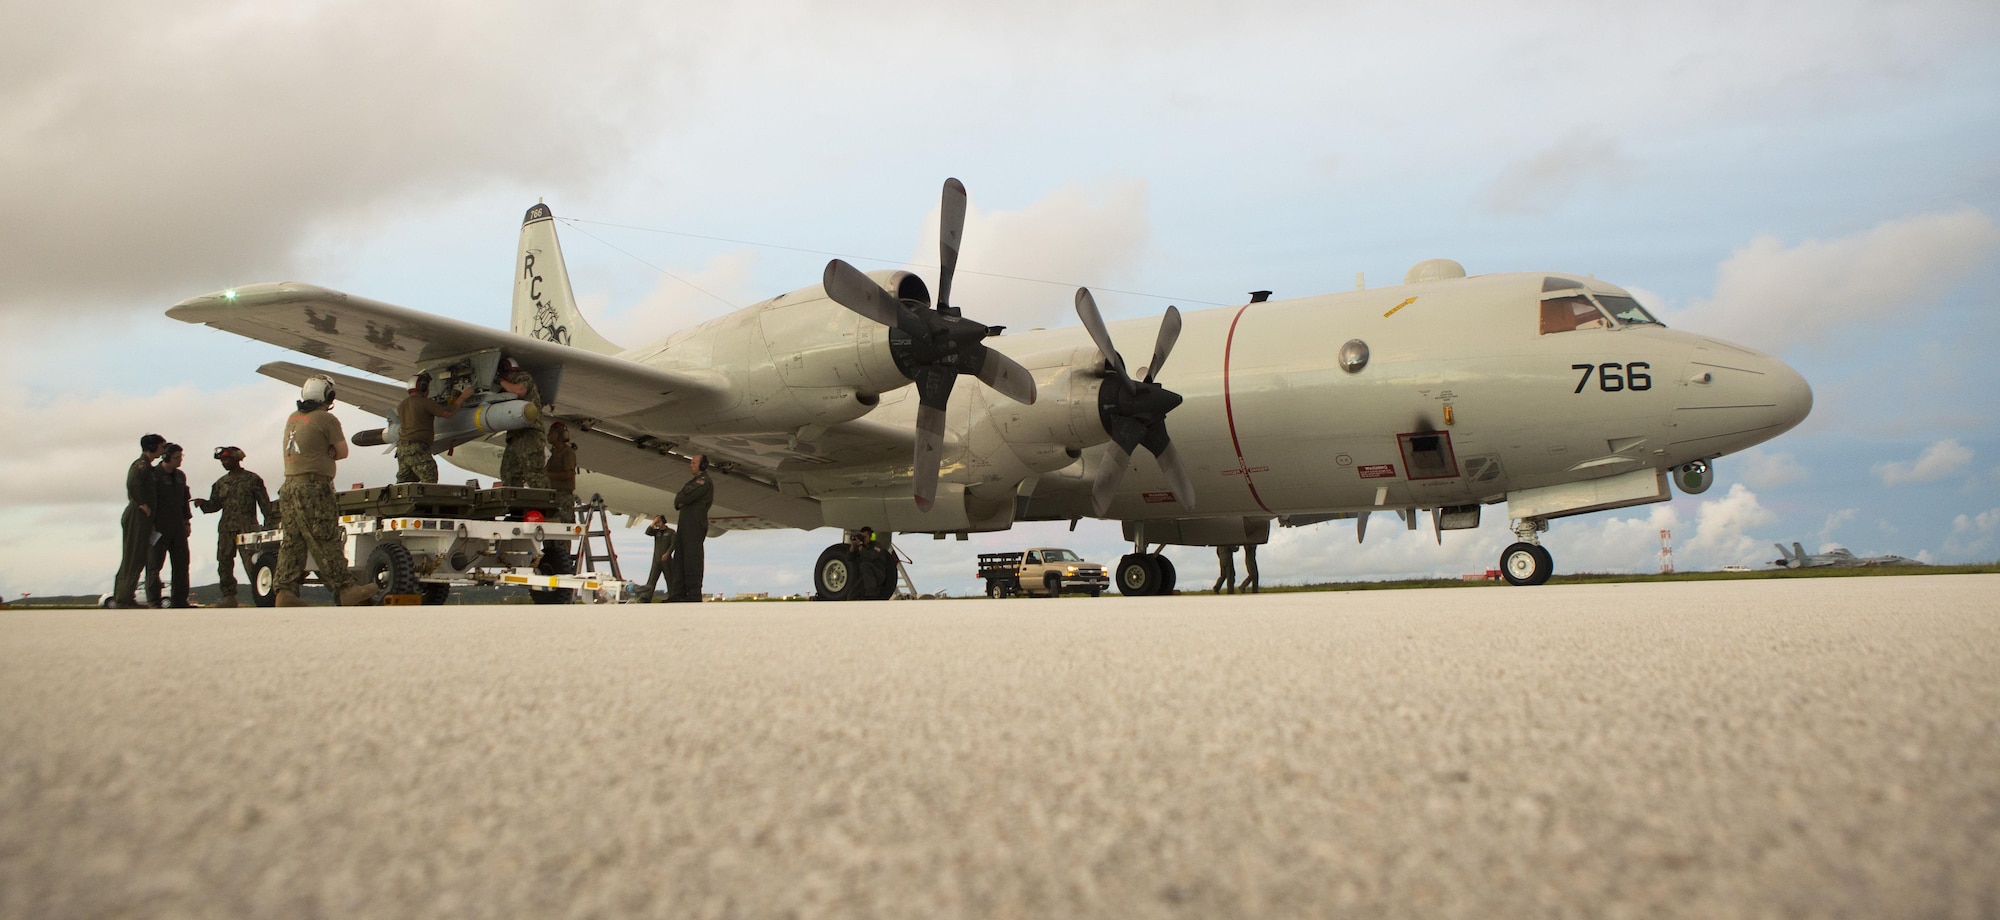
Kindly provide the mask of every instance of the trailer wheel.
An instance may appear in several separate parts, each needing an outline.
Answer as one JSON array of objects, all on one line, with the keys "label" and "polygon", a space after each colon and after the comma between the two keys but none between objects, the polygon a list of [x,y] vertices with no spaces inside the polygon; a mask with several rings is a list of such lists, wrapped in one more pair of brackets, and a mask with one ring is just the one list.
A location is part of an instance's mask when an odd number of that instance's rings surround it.
[{"label": "trailer wheel", "polygon": [[[573,574],[574,562],[567,543],[552,542],[544,543],[544,555],[535,570],[545,575],[562,575]],[[573,602],[574,592],[570,589],[544,589],[530,588],[529,593],[532,601],[537,604],[568,604]]]},{"label": "trailer wheel", "polygon": [[260,607],[271,607],[275,606],[276,578],[275,570],[279,554],[274,550],[267,549],[257,553],[253,556],[250,574],[250,580],[255,604]]},{"label": "trailer wheel", "polygon": [[362,578],[380,589],[382,595],[415,594],[420,592],[421,586],[417,579],[413,560],[407,548],[398,543],[385,542],[378,544],[370,554]]},{"label": "trailer wheel", "polygon": [[448,600],[452,587],[450,583],[440,582],[438,583],[425,583],[422,587],[422,604],[427,605],[444,605]]}]

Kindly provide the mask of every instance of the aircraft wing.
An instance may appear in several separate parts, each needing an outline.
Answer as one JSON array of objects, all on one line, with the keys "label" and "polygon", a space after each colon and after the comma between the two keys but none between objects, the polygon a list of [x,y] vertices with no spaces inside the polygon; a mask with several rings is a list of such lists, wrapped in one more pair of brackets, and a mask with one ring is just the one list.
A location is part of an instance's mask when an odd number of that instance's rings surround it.
[{"label": "aircraft wing", "polygon": [[325,375],[334,381],[337,402],[355,406],[376,415],[387,417],[395,412],[408,393],[403,387],[337,373],[333,373],[288,362],[271,362],[257,368],[260,374],[294,385],[301,385],[310,376]]},{"label": "aircraft wing", "polygon": [[611,419],[649,410],[650,418],[671,417],[672,404],[711,400],[726,395],[722,380],[653,368],[635,362],[358,297],[311,285],[290,282],[256,285],[187,300],[169,309],[166,315],[185,322],[202,324],[384,377],[401,378],[438,363],[490,350],[502,350],[542,380],[545,394],[564,416]]},{"label": "aircraft wing", "polygon": [[[685,461],[640,446],[629,440],[593,430],[573,431],[582,470],[609,476],[618,481],[664,493],[668,501],[644,491],[627,495],[616,489],[604,489],[608,501],[621,513],[664,513],[671,510],[670,498],[690,477]],[[824,526],[817,500],[785,496],[763,480],[718,468],[711,473],[718,487],[718,506],[710,513],[713,525],[726,530],[787,528],[810,529]],[[339,401],[382,416],[393,412],[408,393],[398,386],[331,372]],[[498,476],[501,435],[456,447],[448,457],[453,463],[490,476]],[[324,371],[288,362],[272,362],[259,367],[259,373],[294,385]],[[864,442],[862,436],[835,434],[833,443],[848,447]],[[902,452],[908,452],[907,441],[902,441]]]}]

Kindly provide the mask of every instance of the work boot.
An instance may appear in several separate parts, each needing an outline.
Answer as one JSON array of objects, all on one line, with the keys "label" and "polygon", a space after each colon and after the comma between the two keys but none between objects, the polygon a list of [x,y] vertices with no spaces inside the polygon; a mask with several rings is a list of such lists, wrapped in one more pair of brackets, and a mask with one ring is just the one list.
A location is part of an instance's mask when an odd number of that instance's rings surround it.
[{"label": "work boot", "polygon": [[223,594],[215,606],[219,608],[234,608],[238,606],[238,601],[234,593]]},{"label": "work boot", "polygon": [[374,584],[356,584],[343,589],[338,593],[337,602],[339,606],[362,606],[375,604],[378,598],[379,590]]},{"label": "work boot", "polygon": [[295,591],[288,589],[281,589],[276,593],[274,607],[297,607],[308,606],[300,598]]}]

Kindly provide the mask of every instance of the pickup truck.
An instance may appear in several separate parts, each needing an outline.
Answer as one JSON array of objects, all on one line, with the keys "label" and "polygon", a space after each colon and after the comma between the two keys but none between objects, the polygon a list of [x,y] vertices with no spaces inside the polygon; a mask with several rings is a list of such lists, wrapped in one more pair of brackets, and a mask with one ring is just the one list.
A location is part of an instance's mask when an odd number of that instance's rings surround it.
[{"label": "pickup truck", "polygon": [[1001,598],[1013,595],[1057,597],[1064,593],[1086,593],[1096,598],[1111,585],[1105,566],[1087,562],[1070,550],[1062,548],[1032,548],[1022,551],[980,554],[977,576],[985,581],[987,597]]}]

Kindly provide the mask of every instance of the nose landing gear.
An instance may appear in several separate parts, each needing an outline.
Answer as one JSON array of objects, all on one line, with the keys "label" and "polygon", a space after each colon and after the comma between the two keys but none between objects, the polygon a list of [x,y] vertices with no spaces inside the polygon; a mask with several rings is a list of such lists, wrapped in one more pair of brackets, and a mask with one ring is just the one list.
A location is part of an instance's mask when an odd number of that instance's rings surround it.
[{"label": "nose landing gear", "polygon": [[1519,541],[1508,546],[1500,556],[1500,568],[1503,578],[1511,585],[1540,585],[1546,582],[1553,573],[1552,556],[1539,544],[1538,533],[1547,530],[1547,521],[1537,518],[1527,518],[1513,522],[1513,530]]}]

